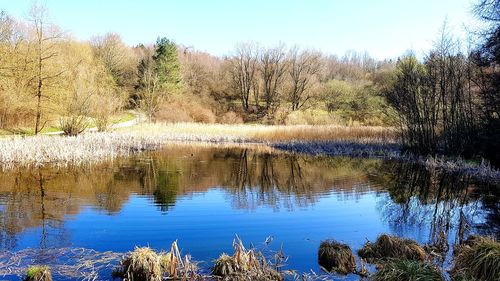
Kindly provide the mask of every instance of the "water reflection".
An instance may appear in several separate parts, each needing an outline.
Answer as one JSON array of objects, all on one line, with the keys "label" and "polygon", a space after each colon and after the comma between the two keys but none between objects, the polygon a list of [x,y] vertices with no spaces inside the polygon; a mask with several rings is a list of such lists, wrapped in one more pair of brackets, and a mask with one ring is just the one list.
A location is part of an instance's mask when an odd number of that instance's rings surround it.
[{"label": "water reflection", "polygon": [[[0,250],[21,249],[34,244],[25,237],[37,237],[36,245],[41,249],[79,245],[73,233],[77,230],[87,231],[98,214],[124,222],[135,212],[139,212],[149,223],[164,224],[143,202],[141,198],[149,200],[158,213],[169,216],[181,203],[196,197],[195,204],[189,205],[190,211],[206,212],[203,199],[195,196],[217,189],[223,193],[223,200],[212,194],[218,205],[230,204],[232,209],[213,214],[222,216],[221,221],[225,224],[230,236],[234,235],[232,225],[240,226],[241,211],[256,213],[264,207],[273,211],[301,215],[312,237],[317,230],[319,239],[327,238],[341,228],[346,239],[351,236],[374,237],[384,231],[449,248],[451,244],[462,241],[471,232],[498,235],[500,229],[498,187],[476,183],[468,178],[426,170],[417,165],[377,159],[330,157],[312,157],[274,153],[252,149],[222,149],[180,146],[92,166],[63,169],[37,169],[0,172]],[[347,203],[335,207],[344,221],[349,222],[352,209],[363,203],[364,212],[379,221],[370,233],[358,233],[360,226],[355,224],[331,227],[327,219],[339,219],[328,213],[314,215],[325,218],[325,222],[309,218],[304,214],[313,214],[322,200],[324,204]],[[152,234],[141,233],[145,228],[154,226],[141,226],[125,224],[117,226],[132,234],[125,237],[131,246],[139,239],[150,241]],[[281,224],[265,223],[272,218],[268,215],[259,218],[266,225],[266,231],[279,231]],[[186,223],[202,223],[190,213],[184,213]],[[212,241],[214,254],[218,253],[218,247],[227,241]],[[186,239],[193,233],[176,231],[177,238]],[[206,225],[208,233],[221,225]],[[371,201],[376,201],[376,210],[367,207]],[[297,251],[308,250],[311,246],[296,247]],[[185,209],[180,208],[175,215],[182,216]],[[250,233],[256,229],[238,229]],[[158,236],[165,230],[158,227]],[[353,215],[352,220],[363,220]],[[294,258],[300,260],[298,252]],[[109,234],[101,233],[101,238]],[[68,225],[73,219],[76,223]]]}]

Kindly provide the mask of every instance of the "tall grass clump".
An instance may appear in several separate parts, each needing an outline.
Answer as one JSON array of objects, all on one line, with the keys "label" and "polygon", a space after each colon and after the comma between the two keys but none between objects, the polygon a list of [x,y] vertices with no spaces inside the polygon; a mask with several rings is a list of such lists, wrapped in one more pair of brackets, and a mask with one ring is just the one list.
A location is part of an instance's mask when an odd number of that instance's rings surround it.
[{"label": "tall grass clump", "polygon": [[24,281],[52,281],[52,277],[50,269],[46,266],[32,266],[27,269],[26,274]]},{"label": "tall grass clump", "polygon": [[155,251],[148,247],[137,248],[121,261],[121,267],[113,272],[113,276],[123,278],[128,281],[140,280],[151,281],[160,281],[164,279],[164,277],[172,279],[193,280],[197,279],[199,277],[197,273],[198,268],[196,264],[192,262],[190,256],[182,257],[177,245],[177,241],[174,241],[171,245],[170,252],[164,253],[156,253]]},{"label": "tall grass clump", "polygon": [[497,241],[491,238],[476,236],[470,236],[464,244],[460,245],[455,248],[455,257],[454,266],[452,270],[452,275],[455,280],[474,280],[474,279],[487,281],[500,280],[500,243]]},{"label": "tall grass clump", "polygon": [[368,242],[360,249],[358,251],[358,255],[370,262],[386,261],[392,259],[402,259],[418,261],[424,261],[426,258],[426,253],[423,247],[413,240],[400,238],[395,236],[391,236],[386,234],[381,234],[374,243]]},{"label": "tall grass clump", "polygon": [[[129,256],[125,257],[121,264],[122,268],[121,275],[125,280],[130,281],[138,280],[151,281],[159,281],[163,280],[163,276],[161,262],[161,257],[154,251],[148,247],[144,247],[140,248],[136,248]],[[120,275],[118,271],[116,275]]]},{"label": "tall grass clump", "polygon": [[406,260],[395,260],[384,264],[371,278],[372,281],[444,281],[443,277],[439,270],[434,266],[428,263],[420,261]]},{"label": "tall grass clump", "polygon": [[165,275],[169,278],[187,280],[194,280],[199,277],[198,272],[198,268],[197,264],[191,261],[191,257],[187,255],[183,257],[182,256],[178,248],[177,241],[174,241],[171,245],[170,252],[160,254],[160,261],[162,269]]},{"label": "tall grass clump", "polygon": [[356,269],[356,263],[355,258],[349,246],[345,244],[340,243],[334,240],[325,240],[320,243],[318,254],[318,264],[322,267],[327,271],[332,272],[336,272],[342,274],[346,274],[354,272]]},{"label": "tall grass clump", "polygon": [[232,257],[224,253],[215,261],[212,270],[212,274],[220,280],[234,280],[238,281],[249,280],[262,280],[260,281],[275,280],[280,281],[284,279],[282,274],[278,270],[279,265],[272,266],[265,258],[261,252],[256,251],[253,249],[246,249],[239,237],[236,237],[233,242],[234,253]]}]

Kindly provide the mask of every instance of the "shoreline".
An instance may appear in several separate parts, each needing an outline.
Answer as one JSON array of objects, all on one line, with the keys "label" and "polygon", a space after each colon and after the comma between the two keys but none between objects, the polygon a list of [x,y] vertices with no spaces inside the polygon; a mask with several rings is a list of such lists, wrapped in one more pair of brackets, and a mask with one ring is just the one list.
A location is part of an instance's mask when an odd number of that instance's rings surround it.
[{"label": "shoreline", "polygon": [[[496,184],[500,183],[500,170],[494,168],[484,161],[479,164],[469,163],[460,158],[430,157],[424,157],[402,152],[400,146],[395,139],[377,137],[378,132],[372,137],[366,136],[362,137],[340,138],[327,140],[322,138],[328,135],[320,136],[317,140],[310,139],[301,131],[299,137],[293,138],[292,134],[284,136],[280,135],[276,136],[270,133],[262,134],[262,128],[270,131],[269,127],[255,127],[255,132],[248,132],[248,125],[237,126],[185,124],[183,125],[152,125],[140,130],[122,131],[98,133],[86,133],[76,136],[47,136],[13,137],[0,139],[0,165],[3,170],[22,168],[53,166],[58,167],[85,165],[107,161],[120,157],[127,157],[140,152],[160,150],[167,145],[189,145],[219,147],[237,147],[258,148],[270,152],[296,153],[305,155],[318,156],[368,158],[376,158],[416,163],[422,165],[428,169],[442,172],[463,174],[479,180]],[[246,130],[237,131],[238,128],[246,128]],[[202,128],[202,132],[196,132],[198,128]],[[337,128],[342,131],[347,128]],[[327,134],[332,137],[333,132]]]},{"label": "shoreline", "polygon": [[[442,277],[453,275],[459,276],[470,269],[466,267],[458,271],[461,266],[463,250],[470,251],[471,247],[481,244],[494,244],[493,248],[487,250],[493,256],[498,250],[499,242],[491,237],[470,234],[466,240],[440,250],[433,244],[421,244],[414,240],[381,232],[374,241],[367,240],[364,245],[357,249],[353,249],[348,245],[332,239],[322,239],[317,250],[318,254],[317,264],[321,271],[316,272],[311,267],[308,271],[300,272],[287,266],[288,257],[282,246],[276,251],[265,247],[261,250],[252,246],[247,250],[237,234],[233,242],[234,255],[228,255],[222,252],[217,259],[210,261],[195,260],[190,254],[182,255],[175,239],[170,249],[157,250],[149,247],[139,247],[127,252],[99,251],[87,248],[72,247],[39,249],[27,248],[16,251],[2,250],[0,254],[0,275],[21,277],[32,267],[45,268],[62,277],[87,280],[113,280],[123,273],[119,270],[129,271],[149,269],[153,270],[153,266],[158,266],[158,275],[172,280],[234,280],[226,278],[247,276],[262,277],[258,280],[325,280],[353,276],[370,278],[379,273],[383,267],[400,259],[409,262],[416,262],[423,266],[429,266]],[[228,260],[235,259],[229,263],[242,263],[232,272],[219,274],[217,270],[217,264]],[[348,270],[343,271],[336,267],[328,269],[322,265],[330,259],[343,263],[352,263]],[[135,262],[144,262],[144,268],[133,269],[129,265],[131,258]],[[259,261],[255,269],[251,259],[246,261],[248,254]],[[31,258],[44,256],[45,264],[38,263]],[[347,255],[352,257],[352,261],[343,261],[338,258]],[[445,265],[453,270],[445,269]],[[171,256],[166,260],[162,257]],[[109,274],[107,279],[103,274]],[[335,247],[343,244],[342,248]],[[174,268],[172,275],[172,261]],[[327,257],[320,254],[326,253]],[[154,273],[148,270],[149,274]]]}]

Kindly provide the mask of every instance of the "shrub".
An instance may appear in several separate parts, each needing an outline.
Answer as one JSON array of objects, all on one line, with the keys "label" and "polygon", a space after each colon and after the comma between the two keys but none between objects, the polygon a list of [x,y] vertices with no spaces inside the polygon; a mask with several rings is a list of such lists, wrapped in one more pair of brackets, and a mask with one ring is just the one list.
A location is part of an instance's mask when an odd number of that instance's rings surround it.
[{"label": "shrub", "polygon": [[243,120],[241,116],[240,116],[236,113],[232,111],[231,111],[224,113],[219,119],[219,123],[228,124],[242,124],[243,122]]},{"label": "shrub", "polygon": [[84,116],[70,116],[68,117],[64,117],[60,119],[60,127],[64,134],[70,136],[74,136],[78,135],[84,131],[88,126],[88,122],[86,117]]},{"label": "shrub", "polygon": [[318,252],[318,263],[324,268],[328,271],[332,271],[337,272],[341,274],[346,274],[354,272],[356,268],[356,263],[355,258],[349,246],[345,244],[340,243],[334,240],[326,240],[321,242]]},{"label": "shrub", "polygon": [[193,118],[191,118],[187,112],[186,112],[176,104],[164,104],[156,114],[155,120],[158,121],[173,123],[188,122],[194,122]]},{"label": "shrub", "polygon": [[299,111],[295,111],[289,114],[286,118],[284,122],[287,125],[321,125],[340,124],[345,123],[339,117],[326,111],[322,110],[303,110]]}]

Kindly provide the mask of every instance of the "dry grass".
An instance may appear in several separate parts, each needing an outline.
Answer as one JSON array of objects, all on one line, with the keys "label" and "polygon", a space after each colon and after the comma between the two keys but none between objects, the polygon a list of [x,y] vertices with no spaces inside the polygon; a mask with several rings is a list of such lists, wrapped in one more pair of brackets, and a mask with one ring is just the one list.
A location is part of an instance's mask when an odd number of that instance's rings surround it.
[{"label": "dry grass", "polygon": [[356,263],[355,258],[349,246],[338,242],[333,240],[326,240],[321,242],[318,252],[318,262],[326,271],[331,272],[336,272],[342,274],[348,274],[354,272],[356,269]]},{"label": "dry grass", "polygon": [[196,142],[202,144],[224,143],[239,144],[243,140],[226,137],[216,137],[186,136],[167,134],[125,133],[92,133],[81,135],[75,137],[53,136],[19,137],[7,139],[0,139],[0,165],[3,168],[8,168],[16,166],[41,166],[51,164],[56,165],[81,164],[113,159],[119,156],[126,156],[135,152],[159,149],[163,145],[174,142]]},{"label": "dry grass", "polygon": [[474,280],[474,279],[487,281],[500,280],[500,243],[490,238],[475,236],[471,236],[463,245],[459,245],[455,250],[455,260],[452,275],[456,280]]},{"label": "dry grass", "polygon": [[374,141],[372,142],[393,143],[397,142],[397,133],[395,129],[384,127],[356,126],[351,127],[334,125],[264,125],[236,124],[232,125],[226,124],[177,123],[158,123],[154,124],[142,124],[129,128],[133,131],[144,132],[168,132],[172,134],[212,137],[230,136],[232,138],[243,139],[247,141],[262,142],[303,141],[333,141],[331,140],[345,141],[354,140],[363,142]]},{"label": "dry grass", "polygon": [[79,164],[104,160],[126,155],[139,151],[159,149],[164,144],[172,142],[189,142],[246,144],[253,143],[270,143],[278,141],[294,141],[360,138],[359,141],[388,139],[391,134],[389,129],[362,127],[355,127],[351,128],[334,126],[279,126],[249,125],[232,125],[185,123],[178,123],[174,124],[143,124],[116,132],[104,133],[88,133],[73,137],[53,136],[13,137],[0,139],[0,163],[1,167],[16,166],[40,166],[50,164]]},{"label": "dry grass", "polygon": [[234,280],[238,281],[249,280],[256,280],[267,281],[276,280],[280,281],[284,279],[282,274],[279,273],[277,269],[280,265],[272,265],[268,263],[263,254],[252,249],[247,250],[240,239],[237,236],[233,242],[234,253],[232,257],[224,253],[216,260],[212,269],[212,273],[218,280]]},{"label": "dry grass", "polygon": [[26,277],[23,279],[26,281],[52,281],[52,275],[50,269],[46,266],[33,266],[29,267],[26,273]]},{"label": "dry grass", "polygon": [[122,260],[120,268],[114,271],[114,276],[121,277],[128,281],[140,280],[149,281],[160,281],[166,278],[177,280],[177,279],[186,280],[197,280],[200,276],[197,274],[198,268],[196,264],[192,262],[190,256],[182,257],[177,245],[177,241],[174,241],[171,245],[170,252],[164,253],[157,253],[149,247],[137,248]]},{"label": "dry grass", "polygon": [[82,248],[59,248],[43,249],[30,248],[15,252],[5,251],[0,251],[0,276],[11,275],[24,276],[29,266],[34,262],[33,258],[38,257],[43,259],[49,261],[52,275],[63,276],[69,279],[82,280],[98,280],[107,279],[107,277],[99,276],[99,272],[105,271],[114,268],[119,262],[122,254],[113,252],[98,252],[94,250]]},{"label": "dry grass", "polygon": [[137,280],[152,281],[163,281],[163,276],[161,262],[161,258],[158,254],[148,247],[144,247],[142,248],[137,248],[128,256],[122,261],[122,270],[124,280],[131,281]]},{"label": "dry grass", "polygon": [[358,250],[358,255],[370,262],[375,262],[386,261],[392,259],[402,259],[420,261],[424,261],[426,258],[426,253],[423,247],[413,240],[400,238],[395,236],[391,236],[386,234],[383,234],[378,237],[375,243],[367,242],[362,248]]}]

